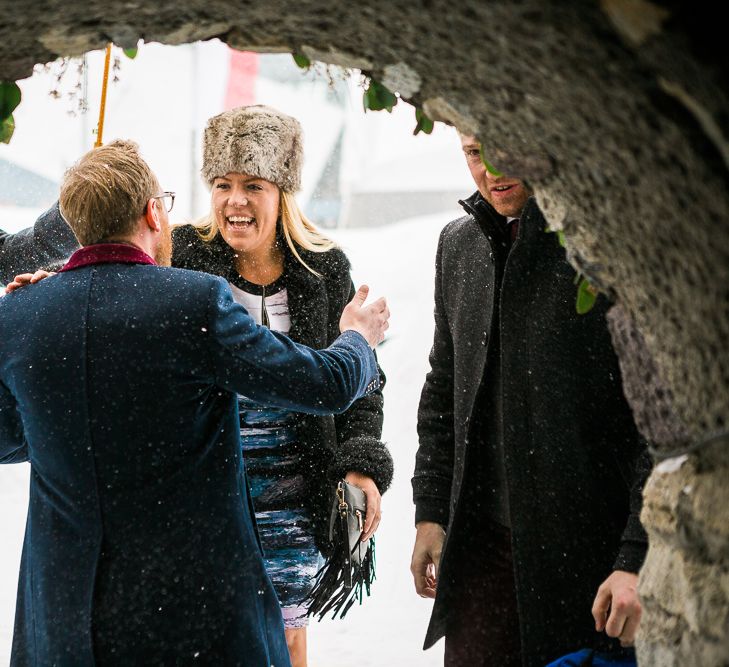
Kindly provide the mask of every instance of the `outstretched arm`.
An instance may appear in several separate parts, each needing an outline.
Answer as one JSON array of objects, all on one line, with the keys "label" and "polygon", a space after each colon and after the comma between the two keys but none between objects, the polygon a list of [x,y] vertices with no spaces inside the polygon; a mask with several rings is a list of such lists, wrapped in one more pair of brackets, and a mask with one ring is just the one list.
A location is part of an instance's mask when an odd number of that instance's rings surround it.
[{"label": "outstretched arm", "polygon": [[208,312],[210,347],[217,385],[265,404],[312,414],[330,414],[343,411],[355,400],[378,388],[379,383],[375,358],[369,343],[383,335],[389,313],[379,310],[378,302],[365,308],[355,304],[360,310],[354,315],[362,317],[361,333],[352,330],[346,331],[326,350],[318,351],[295,343],[285,336],[256,325],[245,309],[235,302],[227,285],[221,278],[212,286]]}]

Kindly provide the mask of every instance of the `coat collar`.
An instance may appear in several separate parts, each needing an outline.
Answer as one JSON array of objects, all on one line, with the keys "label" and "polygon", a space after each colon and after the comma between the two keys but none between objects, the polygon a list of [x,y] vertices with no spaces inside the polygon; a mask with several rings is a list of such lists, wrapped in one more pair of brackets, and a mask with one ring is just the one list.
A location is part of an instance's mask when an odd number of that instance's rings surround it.
[{"label": "coat collar", "polygon": [[75,252],[60,270],[62,272],[91,265],[111,263],[140,264],[157,265],[151,257],[135,246],[119,243],[99,243],[83,247]]},{"label": "coat collar", "polygon": [[[288,335],[294,340],[315,348],[326,347],[327,341],[326,331],[329,303],[324,279],[311,273],[294,255],[285,240],[279,226],[277,233],[277,241],[283,250],[284,260],[284,280],[287,292],[291,328]],[[229,281],[235,265],[235,252],[218,233],[208,244],[201,242],[203,246],[208,245],[211,253],[206,259],[206,265],[201,269],[219,275]],[[306,262],[311,265],[309,254],[302,249],[298,250]]]},{"label": "coat collar", "polygon": [[467,213],[478,219],[485,220],[487,219],[492,222],[504,222],[505,218],[496,212],[496,211],[483,197],[479,191],[475,191],[471,196],[463,200],[459,200],[459,203]]},{"label": "coat collar", "polygon": [[[501,238],[507,234],[506,218],[498,213],[483,197],[477,190],[471,196],[464,200],[459,200],[459,203],[469,215],[471,215],[488,238],[493,241],[493,237]],[[526,202],[519,217],[520,223],[519,239],[526,234],[532,235],[536,232],[543,231],[544,224],[543,217],[533,196]]]},{"label": "coat collar", "polygon": [[[294,340],[315,348],[326,347],[328,343],[327,330],[327,323],[330,316],[328,290],[326,277],[315,275],[305,268],[293,254],[285,240],[279,226],[277,238],[284,255],[284,272],[283,279],[287,292],[291,326],[288,336]],[[221,234],[217,234],[209,241],[203,241],[193,228],[186,226],[177,232],[190,235],[183,243],[178,236],[177,245],[173,244],[173,265],[214,274],[230,281],[235,271],[235,251],[226,243]],[[300,248],[299,252],[306,263],[324,274],[316,255]]]},{"label": "coat collar", "polygon": [[[295,257],[286,244],[284,244],[284,269],[291,321],[290,338],[314,348],[324,347],[328,344],[326,331],[327,327],[329,303],[326,285],[323,277],[317,276],[312,273]],[[304,259],[310,265],[307,259],[304,255]]]}]

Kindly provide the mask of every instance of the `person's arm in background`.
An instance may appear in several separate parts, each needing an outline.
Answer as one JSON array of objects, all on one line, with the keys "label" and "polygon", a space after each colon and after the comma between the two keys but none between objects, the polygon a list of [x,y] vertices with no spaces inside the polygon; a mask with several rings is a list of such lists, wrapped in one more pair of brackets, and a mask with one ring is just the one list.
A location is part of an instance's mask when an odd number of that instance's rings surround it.
[{"label": "person's arm in background", "polygon": [[38,218],[34,225],[11,235],[0,230],[0,284],[8,284],[15,275],[28,272],[32,273],[41,268],[48,269],[68,258],[79,246],[78,242],[70,228],[60,213],[58,202]]},{"label": "person's arm in background", "polygon": [[453,347],[442,298],[442,257],[443,235],[441,235],[436,258],[435,299],[435,325],[433,346],[429,358],[431,370],[427,375],[421,396],[418,412],[419,449],[416,455],[415,471],[412,480],[414,502],[416,506],[415,521],[417,530],[411,565],[416,592],[423,597],[435,597],[440,557],[445,537],[445,528],[448,524],[454,455],[453,362]]}]

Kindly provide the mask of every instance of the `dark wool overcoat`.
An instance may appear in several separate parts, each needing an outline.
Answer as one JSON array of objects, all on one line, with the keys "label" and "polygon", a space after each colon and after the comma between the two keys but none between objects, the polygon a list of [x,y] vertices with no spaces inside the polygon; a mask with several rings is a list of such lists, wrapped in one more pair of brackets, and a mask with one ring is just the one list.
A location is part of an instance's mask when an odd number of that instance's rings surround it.
[{"label": "dark wool overcoat", "polygon": [[[383,418],[383,397],[380,389],[357,401],[345,413],[335,416],[313,416],[302,414],[296,415],[296,428],[302,456],[300,472],[307,486],[306,503],[314,523],[317,545],[326,556],[329,548],[328,532],[335,482],[351,471],[370,476],[376,483],[380,492],[384,493],[391,484],[393,473],[392,459],[386,447],[380,440]],[[291,339],[316,349],[327,347],[339,334],[339,320],[343,309],[353,296],[355,291],[350,275],[350,265],[345,253],[336,248],[323,253],[310,252],[298,247],[299,253],[306,263],[321,276],[314,275],[299,262],[279,234],[279,242],[284,251],[284,281],[287,291],[291,327],[288,335]],[[235,252],[218,233],[211,242],[204,242],[193,225],[185,225],[174,228],[172,266],[207,272],[229,279],[233,279]],[[380,369],[382,388],[385,376]]]},{"label": "dark wool overcoat", "polygon": [[8,234],[0,230],[0,284],[6,284],[12,280],[15,275],[27,272],[34,272],[38,269],[49,268],[54,264],[69,257],[78,247],[78,242],[70,228],[60,214],[58,201],[52,207],[38,218],[34,225],[14,234]]},{"label": "dark wool overcoat", "polygon": [[[503,274],[499,333],[501,369],[497,390],[501,420],[476,419],[483,403],[476,397],[486,375],[497,371],[487,365],[494,315],[495,244],[502,219],[477,193],[463,204],[469,214],[447,225],[440,236],[436,264],[434,343],[418,414],[419,447],[413,481],[416,521],[435,521],[447,527],[434,608],[425,643],[426,649],[447,632],[449,624],[479,622],[449,615],[455,591],[467,595],[468,583],[460,580],[464,556],[489,521],[472,468],[483,439],[476,430],[497,421],[496,432],[486,433],[487,442],[503,441],[514,569],[524,664],[537,667],[575,649],[599,645],[604,635],[596,634],[590,609],[599,584],[615,569],[637,572],[645,555],[646,537],[639,520],[642,487],[651,465],[622,392],[620,373],[605,321],[608,304],[601,296],[589,314],[577,315],[575,275],[555,234],[545,232],[545,221],[533,199],[526,204]],[[483,566],[488,572],[489,554],[484,552]]]},{"label": "dark wool overcoat", "polygon": [[88,667],[92,665],[239,665],[284,667],[290,664],[279,604],[264,567],[242,461],[238,419],[237,392],[274,406],[320,414],[342,411],[378,384],[376,361],[363,336],[349,331],[325,352],[315,352],[256,325],[220,277],[145,264],[145,255],[128,245],[107,244],[81,249],[72,259],[113,247],[109,254],[0,298],[0,339],[14,342],[0,351],[0,463],[31,462],[29,510],[20,574],[12,666]]}]

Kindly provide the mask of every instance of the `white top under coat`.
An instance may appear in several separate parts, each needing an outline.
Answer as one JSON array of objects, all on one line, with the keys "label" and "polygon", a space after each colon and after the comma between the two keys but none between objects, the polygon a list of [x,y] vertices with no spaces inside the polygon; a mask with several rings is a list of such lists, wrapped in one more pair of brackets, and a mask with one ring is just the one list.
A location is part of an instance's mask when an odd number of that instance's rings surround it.
[{"label": "white top under coat", "polygon": [[[271,330],[287,334],[291,325],[288,303],[287,290],[284,288],[274,294],[264,297]],[[258,325],[262,325],[262,310],[261,306],[262,296],[247,292],[229,283],[235,301],[244,307]]]}]

